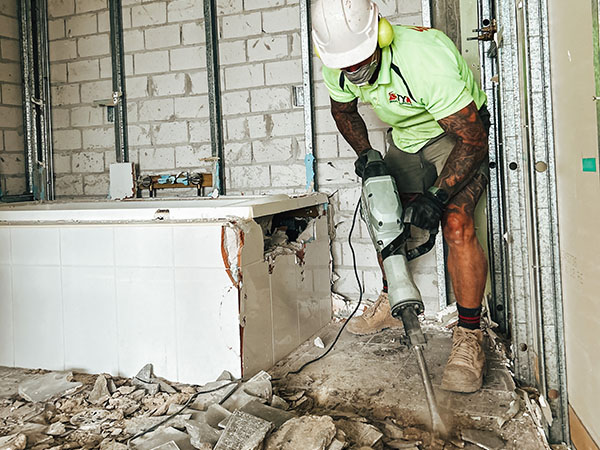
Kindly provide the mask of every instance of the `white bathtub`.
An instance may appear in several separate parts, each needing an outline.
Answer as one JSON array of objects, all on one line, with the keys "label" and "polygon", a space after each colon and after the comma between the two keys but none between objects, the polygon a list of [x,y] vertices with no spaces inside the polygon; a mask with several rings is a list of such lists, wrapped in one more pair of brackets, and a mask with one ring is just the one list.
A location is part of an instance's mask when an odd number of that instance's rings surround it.
[{"label": "white bathtub", "polygon": [[[157,375],[182,382],[203,383],[213,380],[225,369],[237,376],[250,376],[262,369],[268,369],[331,320],[330,265],[325,194],[315,194],[296,198],[284,196],[252,197],[224,197],[219,199],[165,200],[148,199],[119,202],[62,202],[0,206],[0,365],[59,370],[69,369],[133,377],[145,363],[153,362]],[[302,252],[283,252],[272,261],[264,260],[263,231],[254,219],[308,207],[319,213],[303,235]]]}]

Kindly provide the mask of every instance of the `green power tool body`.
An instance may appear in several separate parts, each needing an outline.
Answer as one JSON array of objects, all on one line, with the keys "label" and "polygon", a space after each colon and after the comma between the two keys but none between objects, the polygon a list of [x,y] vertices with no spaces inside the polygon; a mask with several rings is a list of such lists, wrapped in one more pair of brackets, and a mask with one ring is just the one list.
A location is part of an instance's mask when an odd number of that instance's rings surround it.
[{"label": "green power tool body", "polygon": [[410,235],[410,223],[404,223],[402,206],[396,185],[378,151],[368,151],[363,173],[361,208],[361,215],[366,224],[373,243],[383,260],[383,267],[388,285],[388,295],[392,315],[402,320],[405,332],[416,355],[424,385],[432,421],[433,431],[441,435],[446,435],[446,430],[438,411],[433,389],[425,363],[423,352],[426,342],[418,317],[425,310],[420,293],[414,282],[408,266],[408,261],[428,252],[434,246],[436,233],[430,233],[428,241],[407,252],[406,243]]}]

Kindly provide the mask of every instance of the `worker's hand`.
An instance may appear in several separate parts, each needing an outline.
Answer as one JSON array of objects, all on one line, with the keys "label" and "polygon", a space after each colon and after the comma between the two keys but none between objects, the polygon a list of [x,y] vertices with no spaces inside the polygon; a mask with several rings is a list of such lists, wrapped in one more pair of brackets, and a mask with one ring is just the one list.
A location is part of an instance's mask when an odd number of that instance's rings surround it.
[{"label": "worker's hand", "polygon": [[360,153],[354,164],[355,166],[355,173],[361,178],[363,178],[363,173],[369,159],[374,160],[382,160],[383,158],[380,152],[376,150],[371,148],[372,149],[365,150]]},{"label": "worker's hand", "polygon": [[431,189],[420,195],[408,205],[403,214],[403,222],[411,224],[419,228],[433,232],[437,232],[439,224],[446,206],[448,199],[447,193],[441,190],[433,191]]}]

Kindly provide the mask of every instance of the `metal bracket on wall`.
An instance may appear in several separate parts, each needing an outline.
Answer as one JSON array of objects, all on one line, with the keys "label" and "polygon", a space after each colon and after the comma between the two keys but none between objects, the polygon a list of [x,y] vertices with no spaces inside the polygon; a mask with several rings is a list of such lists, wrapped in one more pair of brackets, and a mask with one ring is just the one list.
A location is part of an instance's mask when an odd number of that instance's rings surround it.
[{"label": "metal bracket on wall", "polygon": [[23,112],[24,126],[25,160],[27,194],[18,198],[29,198],[36,200],[54,200],[53,145],[50,106],[50,75],[48,51],[48,33],[47,4],[45,0],[24,0],[18,3],[19,8],[20,43],[21,47],[23,88]]},{"label": "metal bracket on wall", "polygon": [[112,111],[114,121],[116,160],[118,163],[129,162],[127,122],[127,107],[125,85],[125,74],[123,40],[122,7],[121,0],[109,0],[110,24],[111,57],[112,61],[112,84],[113,88],[112,99],[112,105],[105,105],[113,108]]},{"label": "metal bracket on wall", "polygon": [[224,156],[224,143],[222,125],[221,94],[220,89],[219,63],[218,30],[216,4],[216,0],[204,0],[204,21],[206,41],[206,54],[208,87],[211,137],[212,156],[217,158],[216,167],[215,187],[221,195],[226,194],[225,165]]}]

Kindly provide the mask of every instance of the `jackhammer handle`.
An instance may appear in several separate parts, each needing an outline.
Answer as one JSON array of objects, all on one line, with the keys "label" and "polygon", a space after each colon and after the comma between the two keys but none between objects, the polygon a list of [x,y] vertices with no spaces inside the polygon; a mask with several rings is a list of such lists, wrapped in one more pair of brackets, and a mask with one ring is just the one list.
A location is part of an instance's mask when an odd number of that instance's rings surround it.
[{"label": "jackhammer handle", "polygon": [[[414,259],[428,252],[432,249],[435,244],[437,232],[437,229],[435,232],[431,231],[428,240],[424,243],[414,248],[407,251],[407,260],[409,261]],[[411,225],[408,222],[407,225]]]}]

